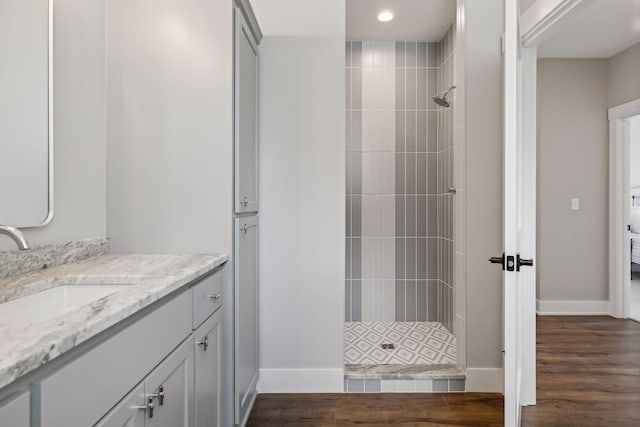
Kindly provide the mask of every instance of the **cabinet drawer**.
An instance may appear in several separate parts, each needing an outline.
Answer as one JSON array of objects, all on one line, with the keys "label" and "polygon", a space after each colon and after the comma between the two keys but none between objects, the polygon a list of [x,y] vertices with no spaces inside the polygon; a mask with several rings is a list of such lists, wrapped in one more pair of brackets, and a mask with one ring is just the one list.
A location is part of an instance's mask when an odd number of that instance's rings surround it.
[{"label": "cabinet drawer", "polygon": [[106,413],[191,333],[191,293],[187,291],[182,293],[142,318],[48,376],[33,383],[32,390],[39,405],[38,410],[34,411],[34,426],[85,426],[92,425]]},{"label": "cabinet drawer", "polygon": [[193,328],[195,329],[222,305],[222,300],[223,278],[222,269],[202,280],[193,287]]}]

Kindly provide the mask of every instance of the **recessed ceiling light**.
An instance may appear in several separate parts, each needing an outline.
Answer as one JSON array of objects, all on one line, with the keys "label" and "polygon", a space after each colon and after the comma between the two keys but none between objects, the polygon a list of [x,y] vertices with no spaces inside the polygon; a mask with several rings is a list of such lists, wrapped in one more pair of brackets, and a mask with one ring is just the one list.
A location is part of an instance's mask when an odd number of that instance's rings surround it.
[{"label": "recessed ceiling light", "polygon": [[391,21],[394,17],[393,13],[390,11],[382,11],[378,16],[377,20],[378,19],[381,22],[387,22]]}]

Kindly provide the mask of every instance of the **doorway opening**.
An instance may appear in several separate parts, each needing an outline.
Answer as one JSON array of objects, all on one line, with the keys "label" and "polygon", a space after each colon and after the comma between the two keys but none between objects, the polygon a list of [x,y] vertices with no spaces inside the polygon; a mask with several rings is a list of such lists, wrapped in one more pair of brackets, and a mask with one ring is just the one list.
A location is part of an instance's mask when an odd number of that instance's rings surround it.
[{"label": "doorway opening", "polygon": [[[464,372],[458,368],[454,325],[456,321],[454,271],[455,248],[454,229],[455,208],[453,114],[456,105],[453,61],[455,46],[455,4],[443,15],[421,24],[426,30],[418,34],[398,34],[389,24],[377,31],[374,24],[367,24],[352,18],[376,13],[370,2],[347,1],[346,84],[346,265],[344,337],[345,392],[464,391]],[[416,11],[395,10],[396,15],[415,16]],[[395,28],[406,30],[401,24]]]}]

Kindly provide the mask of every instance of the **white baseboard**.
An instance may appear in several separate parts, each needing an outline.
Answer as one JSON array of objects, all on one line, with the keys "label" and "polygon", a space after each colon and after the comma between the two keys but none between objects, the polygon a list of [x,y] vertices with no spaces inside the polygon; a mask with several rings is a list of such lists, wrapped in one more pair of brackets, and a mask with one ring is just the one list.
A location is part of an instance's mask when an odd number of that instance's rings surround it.
[{"label": "white baseboard", "polygon": [[499,368],[466,368],[466,377],[465,388],[466,392],[480,392],[503,393],[503,369]]},{"label": "white baseboard", "polygon": [[259,393],[340,393],[344,392],[344,373],[343,369],[260,369],[260,377],[258,385]]},{"label": "white baseboard", "polygon": [[609,302],[596,300],[589,301],[581,300],[536,300],[536,306],[537,314],[542,315],[609,315]]}]

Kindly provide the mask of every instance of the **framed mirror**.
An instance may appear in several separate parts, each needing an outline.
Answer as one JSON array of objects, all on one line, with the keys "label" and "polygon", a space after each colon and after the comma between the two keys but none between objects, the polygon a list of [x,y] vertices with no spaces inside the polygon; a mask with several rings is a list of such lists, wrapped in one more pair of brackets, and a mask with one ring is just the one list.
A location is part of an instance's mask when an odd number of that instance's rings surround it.
[{"label": "framed mirror", "polygon": [[35,227],[45,225],[51,221],[53,214],[53,86],[52,82],[53,54],[53,0],[0,0],[0,224],[18,227]]}]

